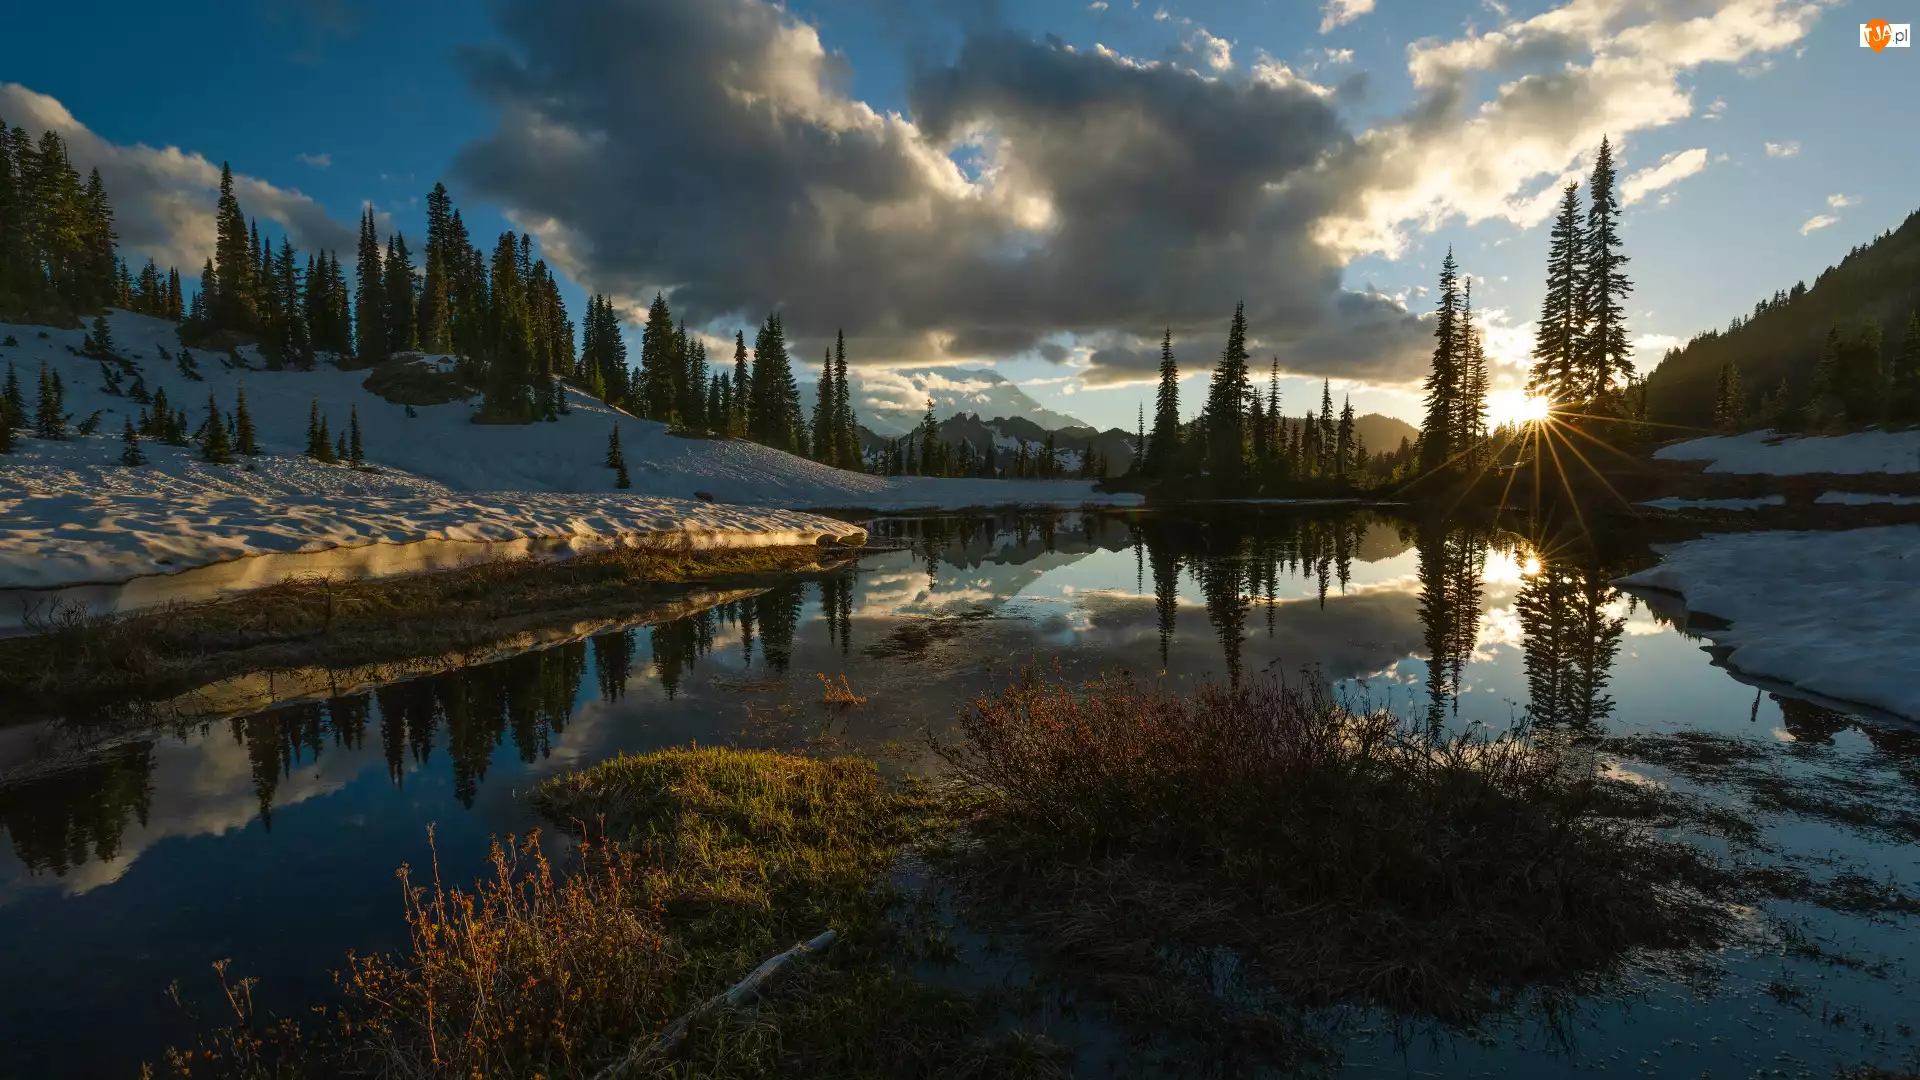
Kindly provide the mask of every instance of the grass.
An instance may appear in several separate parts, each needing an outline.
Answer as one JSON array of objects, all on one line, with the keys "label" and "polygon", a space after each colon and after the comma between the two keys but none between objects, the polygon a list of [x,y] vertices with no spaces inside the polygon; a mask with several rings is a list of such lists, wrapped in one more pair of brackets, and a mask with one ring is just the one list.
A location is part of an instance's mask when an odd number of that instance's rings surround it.
[{"label": "grass", "polygon": [[1020,1031],[988,1037],[994,1010],[988,1000],[911,979],[898,968],[926,951],[885,877],[900,849],[930,826],[936,809],[922,792],[886,788],[871,762],[720,749],[683,749],[622,758],[542,784],[534,801],[555,822],[587,823],[575,872],[561,876],[533,840],[496,845],[491,876],[465,891],[438,880],[406,888],[412,947],[400,955],[352,958],[340,977],[343,999],[320,1026],[258,1020],[247,1005],[250,984],[226,982],[237,1021],[170,1055],[164,1067],[174,1076],[290,1077],[363,1073],[399,1077],[591,1076],[771,956],[830,927],[841,937],[825,958],[806,961],[747,1009],[696,1026],[679,1056],[652,1062],[632,1076],[736,1078],[810,1077],[1038,1080],[1062,1075],[1058,1048]]},{"label": "grass", "polygon": [[1691,848],[1658,837],[1660,803],[1572,751],[1507,739],[1438,737],[1405,728],[1389,714],[1346,710],[1315,688],[1264,680],[1177,696],[1119,675],[1078,687],[1029,675],[964,712],[965,743],[937,746],[949,769],[941,783],[885,784],[871,760],[693,747],[617,759],[543,782],[531,797],[546,818],[580,838],[571,873],[560,873],[533,839],[498,844],[489,876],[467,890],[404,876],[412,946],[398,954],[349,959],[338,1002],[318,1025],[256,1019],[247,982],[221,979],[236,1021],[167,1060],[172,1074],[256,1077],[367,1073],[393,1077],[592,1076],[773,956],[830,928],[840,936],[828,954],[799,963],[753,1005],[699,1021],[679,1049],[628,1074],[664,1078],[1062,1077],[1069,1054],[1018,1026],[1040,1000],[929,983],[928,966],[956,958],[940,903],[896,877],[903,852],[931,854],[936,880],[956,887],[972,929],[1026,947],[1051,988],[1116,1004],[1137,1052],[1168,1057],[1178,1075],[1245,1075],[1258,1068],[1325,1065],[1334,1057],[1309,1007],[1353,1003],[1468,1025],[1539,987],[1579,989],[1638,949],[1685,949],[1724,941],[1730,925],[1714,891],[1732,878]]},{"label": "grass", "polygon": [[1262,681],[1180,697],[1120,675],[1078,688],[1028,675],[1000,695],[980,697],[962,718],[965,742],[938,748],[953,770],[966,836],[951,854],[979,906],[1010,913],[1066,964],[1087,970],[1125,1002],[1166,985],[1173,957],[1199,950],[1232,957],[1261,985],[1291,1004],[1366,1003],[1467,1023],[1524,987],[1567,983],[1609,967],[1635,948],[1682,948],[1717,941],[1726,930],[1720,910],[1691,886],[1710,887],[1721,878],[1692,848],[1658,839],[1649,819],[1656,809],[1629,784],[1603,778],[1588,760],[1512,739],[1434,737],[1402,726],[1390,713],[1352,713],[1309,685]]},{"label": "grass", "polygon": [[644,612],[652,604],[685,596],[698,584],[770,582],[772,575],[811,570],[836,557],[810,546],[700,549],[664,542],[583,555],[568,560],[508,559],[457,569],[378,579],[340,580],[310,575],[224,599],[99,618],[56,610],[40,620],[36,633],[0,641],[0,696],[51,713],[88,711],[126,698],[161,699],[240,673],[308,667],[339,667],[432,656],[468,654],[561,613],[573,619]]}]

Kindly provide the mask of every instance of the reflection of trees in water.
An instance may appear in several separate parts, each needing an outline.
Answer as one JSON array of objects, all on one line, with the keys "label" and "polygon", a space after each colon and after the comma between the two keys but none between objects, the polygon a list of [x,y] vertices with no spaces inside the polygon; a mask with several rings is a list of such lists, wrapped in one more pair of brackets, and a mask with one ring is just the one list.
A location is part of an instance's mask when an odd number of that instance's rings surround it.
[{"label": "reflection of trees in water", "polygon": [[1429,699],[1428,725],[1439,728],[1450,714],[1456,714],[1465,665],[1477,642],[1480,617],[1481,587],[1488,545],[1486,539],[1459,528],[1421,527],[1416,542],[1420,591],[1419,613],[1428,660],[1427,686]]},{"label": "reflection of trees in water", "polygon": [[629,628],[596,636],[590,639],[594,667],[600,695],[603,700],[616,701],[624,696],[636,652],[637,636],[634,630]]},{"label": "reflection of trees in water", "polygon": [[1524,582],[1515,598],[1515,609],[1522,633],[1522,648],[1529,693],[1528,716],[1534,723],[1593,726],[1611,714],[1614,702],[1605,692],[1627,620],[1606,610],[1620,595],[1608,583],[1611,572],[1577,558],[1555,558]]},{"label": "reflection of trees in water", "polygon": [[1772,693],[1771,699],[1777,703],[1780,709],[1784,726],[1797,742],[1818,745],[1831,745],[1835,735],[1852,725],[1852,720],[1843,714],[1802,699]]},{"label": "reflection of trees in water", "polygon": [[143,743],[117,748],[80,768],[0,791],[0,828],[9,834],[15,853],[30,872],[63,875],[93,859],[105,861],[116,857],[130,820],[146,825],[153,795],[151,744]]},{"label": "reflection of trees in water", "polygon": [[1322,608],[1332,586],[1346,592],[1359,539],[1375,520],[1368,513],[1338,517],[1194,512],[1175,515],[1147,515],[1140,520],[1137,532],[1153,582],[1163,668],[1169,660],[1169,645],[1177,626],[1179,577],[1183,568],[1195,579],[1231,681],[1241,677],[1245,623],[1258,597],[1266,600],[1268,633],[1273,634],[1279,580],[1286,575],[1314,581]]},{"label": "reflection of trees in water", "polygon": [[852,567],[819,580],[822,612],[827,628],[830,642],[839,644],[843,657],[850,654],[852,639],[852,623],[855,577]]}]

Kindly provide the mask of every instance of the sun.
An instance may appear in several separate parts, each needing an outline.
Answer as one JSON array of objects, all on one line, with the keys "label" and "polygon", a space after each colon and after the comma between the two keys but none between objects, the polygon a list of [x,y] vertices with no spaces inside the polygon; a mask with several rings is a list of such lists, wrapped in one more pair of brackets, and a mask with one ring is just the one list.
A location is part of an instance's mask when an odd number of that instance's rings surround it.
[{"label": "sun", "polygon": [[1551,402],[1547,398],[1530,395],[1519,389],[1493,393],[1488,398],[1488,423],[1495,427],[1510,425],[1522,426],[1540,423],[1548,418],[1551,412]]}]

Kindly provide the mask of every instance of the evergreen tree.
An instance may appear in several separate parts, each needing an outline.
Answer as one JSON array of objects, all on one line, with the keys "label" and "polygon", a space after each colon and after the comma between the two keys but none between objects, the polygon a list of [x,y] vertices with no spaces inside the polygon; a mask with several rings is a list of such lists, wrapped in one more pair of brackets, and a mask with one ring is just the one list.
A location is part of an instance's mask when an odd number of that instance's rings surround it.
[{"label": "evergreen tree", "polygon": [[1470,278],[1465,282],[1457,338],[1463,351],[1457,366],[1460,383],[1458,398],[1459,414],[1454,429],[1463,449],[1470,450],[1470,463],[1477,464],[1478,445],[1485,438],[1487,413],[1486,400],[1489,383],[1489,375],[1483,341],[1472,311],[1472,283]]},{"label": "evergreen tree", "polygon": [[1787,378],[1783,375],[1775,389],[1764,396],[1761,405],[1761,422],[1770,430],[1782,433],[1790,432],[1794,427],[1795,410],[1792,403],[1791,391]]},{"label": "evergreen tree", "polygon": [[737,437],[744,437],[749,433],[750,385],[750,376],[747,350],[745,345],[743,332],[737,331],[734,360],[733,383],[734,395],[730,434]]},{"label": "evergreen tree", "polygon": [[385,318],[382,256],[371,205],[364,209],[360,227],[356,272],[357,286],[353,299],[354,355],[363,364],[371,364],[386,359],[389,338]]},{"label": "evergreen tree", "polygon": [[383,313],[386,332],[386,352],[390,354],[419,350],[419,337],[415,285],[415,270],[403,233],[396,231],[389,239],[382,271]]},{"label": "evergreen tree", "polygon": [[[311,401],[309,422],[307,427],[305,455],[315,460],[324,460],[328,455],[327,438],[323,420],[318,409],[317,396]],[[156,401],[164,401],[158,395]]]},{"label": "evergreen tree", "polygon": [[214,394],[210,390],[208,404],[208,417],[205,425],[202,446],[202,459],[217,464],[230,464],[232,449],[225,426],[223,424]]},{"label": "evergreen tree", "polygon": [[248,407],[244,383],[237,388],[235,419],[235,448],[241,455],[254,456],[259,454],[256,438],[256,431]]},{"label": "evergreen tree", "polygon": [[46,362],[41,361],[38,400],[35,417],[35,437],[56,440],[65,438],[65,416],[63,404],[63,390],[58,375],[49,371]]},{"label": "evergreen tree", "polygon": [[1323,379],[1323,395],[1317,418],[1317,426],[1315,434],[1316,457],[1315,466],[1319,475],[1330,476],[1336,472],[1337,430],[1330,393],[1330,380]]},{"label": "evergreen tree", "polygon": [[1622,243],[1618,230],[1621,212],[1615,187],[1615,175],[1610,142],[1604,137],[1589,182],[1589,205],[1584,241],[1584,268],[1580,373],[1585,382],[1584,395],[1588,401],[1603,398],[1615,379],[1634,375],[1626,332],[1624,300],[1633,288],[1623,269],[1629,259],[1618,251]]},{"label": "evergreen tree", "polygon": [[1180,434],[1179,376],[1177,363],[1171,344],[1171,331],[1169,326],[1163,336],[1156,401],[1156,417],[1147,447],[1145,470],[1151,477],[1164,478],[1170,475],[1177,460]]},{"label": "evergreen tree", "polygon": [[1355,434],[1355,415],[1349,396],[1343,400],[1343,407],[1340,414],[1335,437],[1335,462],[1333,472],[1336,477],[1345,478],[1354,458]]},{"label": "evergreen tree", "polygon": [[657,293],[649,307],[648,320],[643,335],[639,373],[641,391],[640,400],[629,405],[638,415],[665,422],[671,419],[676,403],[675,371],[684,365],[679,355],[671,310],[663,294]]},{"label": "evergreen tree", "polygon": [[1585,332],[1579,316],[1586,309],[1582,297],[1585,242],[1579,219],[1578,184],[1566,185],[1551,232],[1545,295],[1537,325],[1529,392],[1553,402],[1571,401],[1585,395],[1586,389],[1579,378],[1580,364],[1578,349]]},{"label": "evergreen tree", "polygon": [[9,360],[4,390],[0,392],[0,425],[12,429],[24,427],[27,421],[27,417],[22,390],[13,363]]},{"label": "evergreen tree", "polygon": [[256,262],[247,222],[234,194],[231,167],[223,161],[216,215],[215,253],[211,265],[212,298],[205,301],[209,320],[214,329],[240,330],[256,328],[254,277]]},{"label": "evergreen tree", "polygon": [[357,419],[357,405],[350,405],[350,427],[348,435],[347,452],[347,461],[356,468],[364,463],[363,448],[361,428]]},{"label": "evergreen tree", "polygon": [[848,378],[844,331],[838,331],[834,351],[833,373],[836,428],[839,432],[837,445],[838,457],[834,464],[843,469],[859,469],[862,463],[862,450],[856,417],[852,402]]},{"label": "evergreen tree", "polygon": [[619,435],[619,425],[615,423],[611,430],[605,461],[605,465],[609,468],[618,468],[623,461],[623,457]]},{"label": "evergreen tree", "polygon": [[1899,352],[1895,356],[1890,374],[1888,414],[1894,423],[1908,424],[1920,422],[1920,308],[1910,314]]},{"label": "evergreen tree", "polygon": [[623,458],[616,464],[616,478],[615,487],[623,490],[631,488],[630,478],[627,466]]},{"label": "evergreen tree", "polygon": [[783,325],[778,312],[768,316],[757,337],[751,376],[749,436],[766,445],[791,452],[800,449],[797,438],[803,427],[797,390],[786,349]]},{"label": "evergreen tree", "polygon": [[1129,471],[1134,475],[1139,476],[1144,470],[1146,439],[1146,430],[1144,416],[1144,402],[1137,402],[1137,429]]},{"label": "evergreen tree", "polygon": [[1814,369],[1808,391],[1808,398],[1805,408],[1807,426],[1815,432],[1829,430],[1844,425],[1847,418],[1843,394],[1842,339],[1837,325],[1830,327]]},{"label": "evergreen tree", "polygon": [[1222,491],[1237,491],[1243,478],[1246,446],[1245,431],[1246,402],[1252,391],[1248,376],[1249,356],[1246,343],[1247,331],[1243,303],[1238,303],[1221,360],[1212,377],[1205,412],[1208,473]]},{"label": "evergreen tree", "polygon": [[146,463],[147,459],[139,443],[139,439],[133,425],[131,416],[125,418],[123,434],[123,451],[119,460],[123,466],[136,467]]},{"label": "evergreen tree", "polygon": [[1460,309],[1457,264],[1449,247],[1440,272],[1440,289],[1435,322],[1436,343],[1430,372],[1425,383],[1425,412],[1419,445],[1421,471],[1430,472],[1450,464],[1458,448],[1458,436],[1453,427],[1459,415],[1459,375],[1457,364],[1460,354],[1458,318]]},{"label": "evergreen tree", "polygon": [[1737,365],[1730,358],[1722,367],[1717,381],[1714,420],[1715,427],[1722,432],[1733,433],[1743,430],[1747,409],[1746,394]]},{"label": "evergreen tree", "polygon": [[832,352],[830,348],[825,354],[814,407],[812,429],[813,439],[812,456],[815,461],[837,466],[839,457],[838,441],[837,406],[835,402]]}]

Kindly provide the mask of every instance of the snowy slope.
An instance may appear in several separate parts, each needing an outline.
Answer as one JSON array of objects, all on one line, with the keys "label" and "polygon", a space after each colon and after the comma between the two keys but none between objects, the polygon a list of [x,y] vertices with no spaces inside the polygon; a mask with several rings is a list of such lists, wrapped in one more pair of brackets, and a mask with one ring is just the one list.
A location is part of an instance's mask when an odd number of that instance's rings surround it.
[{"label": "snowy slope", "polygon": [[[150,391],[160,389],[198,425],[210,390],[227,411],[243,379],[263,454],[246,467],[201,464],[195,451],[142,443],[154,464],[130,470],[117,465],[123,420],[141,406],[104,390],[100,362],[75,356],[83,331],[0,324],[0,373],[12,362],[32,409],[42,359],[63,377],[66,409],[76,425],[100,410],[99,435],[51,443],[21,437],[14,455],[0,457],[0,586],[45,586],[167,572],[246,555],[433,540],[500,542],[534,536],[584,545],[636,534],[677,531],[705,543],[809,542],[823,536],[851,536],[859,530],[828,518],[750,509],[820,507],[899,509],[1137,501],[1137,496],[1099,496],[1084,481],[1024,482],[879,477],[837,470],[747,442],[672,438],[661,424],[636,419],[574,394],[571,413],[556,422],[511,427],[470,423],[475,402],[416,407],[416,417],[363,389],[366,372],[341,372],[325,362],[315,372],[267,371],[251,347],[241,350],[251,370],[231,370],[216,353],[195,352],[201,381],[190,381],[158,348],[180,352],[171,323],[118,311],[110,317],[118,353],[136,362]],[[337,434],[357,409],[372,473],[308,462],[302,455],[308,411],[315,400]],[[619,492],[604,462],[608,434],[617,425],[633,488]]]},{"label": "snowy slope", "polygon": [[1781,439],[1769,431],[1703,438],[1663,447],[1653,457],[1665,460],[1710,462],[1705,471],[1719,473],[1783,475],[1897,473],[1920,472],[1920,429],[1896,432],[1866,431],[1837,436],[1822,436]]},{"label": "snowy slope", "polygon": [[1920,721],[1920,681],[1914,678],[1915,657],[1920,657],[1920,526],[1905,525],[1836,532],[1765,532],[1713,535],[1664,549],[1661,564],[1616,582],[1683,594],[1688,610],[1728,621],[1729,628],[1703,630],[1715,643],[1732,648],[1728,663],[1746,673],[1792,684],[1828,698],[1871,706]]}]

